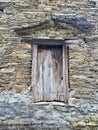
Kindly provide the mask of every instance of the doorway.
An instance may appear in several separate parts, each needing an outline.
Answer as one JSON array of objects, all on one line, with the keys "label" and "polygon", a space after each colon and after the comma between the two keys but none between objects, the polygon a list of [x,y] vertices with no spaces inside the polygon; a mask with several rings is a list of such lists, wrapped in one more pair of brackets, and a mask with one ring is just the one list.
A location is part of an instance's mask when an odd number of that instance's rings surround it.
[{"label": "doorway", "polygon": [[[55,101],[65,102],[67,101],[68,89],[68,47],[64,45],[47,44],[47,43],[45,44],[40,44],[32,45],[32,79],[31,83],[33,96],[33,101],[36,102],[41,102],[46,101],[44,102]],[[37,41],[36,42],[37,44]]]}]

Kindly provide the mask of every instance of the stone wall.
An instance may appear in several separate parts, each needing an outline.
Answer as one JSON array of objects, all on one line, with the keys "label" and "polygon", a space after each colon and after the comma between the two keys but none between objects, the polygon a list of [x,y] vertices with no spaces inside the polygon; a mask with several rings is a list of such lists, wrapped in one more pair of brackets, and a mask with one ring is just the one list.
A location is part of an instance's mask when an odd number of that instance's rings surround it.
[{"label": "stone wall", "polygon": [[[14,93],[21,93],[23,94],[25,90],[27,93],[26,99],[28,99],[28,89],[30,85],[31,73],[31,62],[32,64],[31,55],[32,49],[31,45],[22,42],[22,38],[37,38],[64,39],[68,38],[69,39],[84,39],[85,43],[81,45],[71,45],[69,48],[69,60],[70,88],[72,92],[69,93],[69,97],[73,92],[75,93],[73,98],[69,98],[70,103],[70,99],[73,101],[71,105],[76,106],[77,102],[78,104],[79,110],[83,112],[80,117],[82,116],[82,120],[87,128],[91,125],[86,123],[85,122],[85,118],[89,118],[90,114],[89,111],[92,111],[93,115],[97,116],[96,114],[98,105],[96,108],[98,95],[97,93],[98,91],[98,52],[98,0],[70,0],[72,1],[66,0],[25,0],[9,0],[3,1],[5,0],[0,0],[0,85],[1,103],[5,103],[2,97],[2,94],[8,96],[6,95],[10,95],[4,92],[10,91]],[[82,126],[79,118],[79,121],[76,120],[71,122],[80,122],[78,125]],[[74,111],[77,115],[77,110],[73,108],[71,112]],[[16,99],[15,105],[18,103],[18,98],[14,98]],[[8,109],[7,101],[5,105]],[[0,110],[4,108],[0,105]],[[70,119],[72,115],[69,111]],[[88,108],[85,114],[85,110],[88,106]],[[14,117],[17,117],[17,114],[14,114]],[[28,100],[32,101],[32,97]],[[16,108],[18,109],[19,105],[18,104]],[[96,124],[97,121],[92,121]],[[27,100],[22,102],[28,102]],[[94,105],[94,108],[90,107]],[[14,118],[10,116],[10,119]],[[18,113],[22,113],[21,111]]]}]

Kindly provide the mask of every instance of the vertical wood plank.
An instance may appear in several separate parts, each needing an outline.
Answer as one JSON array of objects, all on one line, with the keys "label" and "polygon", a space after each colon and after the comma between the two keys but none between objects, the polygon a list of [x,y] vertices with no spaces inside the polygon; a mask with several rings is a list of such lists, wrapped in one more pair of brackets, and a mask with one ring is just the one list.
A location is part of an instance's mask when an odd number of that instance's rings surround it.
[{"label": "vertical wood plank", "polygon": [[43,97],[42,93],[43,95],[43,90],[42,77],[42,72],[43,74],[42,69],[42,59],[41,52],[40,51],[36,51],[38,52],[37,59],[37,101],[43,101]]},{"label": "vertical wood plank", "polygon": [[[44,88],[43,84],[43,80],[42,82],[43,76],[43,66],[42,53],[41,52],[37,53],[40,55],[38,56],[39,58],[38,62],[39,61],[38,63],[39,67],[38,66],[39,70],[38,75],[39,73],[39,78],[38,76],[39,80],[39,96],[40,94],[39,99],[40,97],[39,101],[43,101],[44,99],[44,94],[43,93],[44,89],[43,86]],[[37,72],[38,70],[37,68]]]},{"label": "vertical wood plank", "polygon": [[50,50],[44,51],[45,53],[44,52],[43,63],[43,79],[44,93],[44,100],[47,101],[51,101],[52,100],[51,97],[53,87],[53,83],[52,70],[52,55],[50,54],[52,54]]},{"label": "vertical wood plank", "polygon": [[64,96],[65,104],[68,100],[68,90],[69,86],[68,79],[68,46],[63,45],[63,80],[64,92]]},{"label": "vertical wood plank", "polygon": [[33,93],[33,102],[36,102],[37,98],[37,45],[33,45],[32,48],[33,49],[32,56],[32,72],[31,77],[32,75],[32,80],[31,84]]},{"label": "vertical wood plank", "polygon": [[53,70],[53,79],[54,77],[53,83],[54,81],[53,90],[53,99],[56,101],[64,101],[64,99],[62,99],[63,91],[63,86],[61,85],[62,81],[62,77],[61,79],[62,75],[62,47],[61,46],[59,47],[55,46],[57,47],[54,47],[53,52],[53,68],[52,66]]}]

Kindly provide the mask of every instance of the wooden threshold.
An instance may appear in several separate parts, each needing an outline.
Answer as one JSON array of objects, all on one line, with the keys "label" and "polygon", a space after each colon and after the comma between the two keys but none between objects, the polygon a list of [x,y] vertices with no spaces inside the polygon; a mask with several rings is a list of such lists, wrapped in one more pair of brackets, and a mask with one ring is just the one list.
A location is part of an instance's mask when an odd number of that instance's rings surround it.
[{"label": "wooden threshold", "polygon": [[41,102],[31,103],[34,105],[43,105],[56,106],[63,106],[67,105],[63,102],[56,102],[52,101],[54,102],[50,101],[52,102]]}]

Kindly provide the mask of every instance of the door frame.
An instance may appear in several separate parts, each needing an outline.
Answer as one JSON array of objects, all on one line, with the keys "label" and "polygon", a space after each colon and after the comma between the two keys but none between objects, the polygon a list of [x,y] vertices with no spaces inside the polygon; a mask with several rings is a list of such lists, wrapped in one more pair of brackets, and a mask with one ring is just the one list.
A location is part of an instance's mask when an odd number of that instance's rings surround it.
[{"label": "door frame", "polygon": [[[65,95],[64,93],[64,102],[67,103],[68,101],[68,97],[69,81],[69,53],[68,55],[69,51],[68,52],[69,48],[68,45],[65,45],[63,40],[54,40],[48,39],[50,40],[45,39],[41,39],[41,40],[38,39],[34,40],[36,39],[32,40],[32,65],[31,80],[31,84],[32,88],[33,96],[34,97],[37,97],[36,93],[37,91],[37,87],[33,87],[37,85],[37,61],[38,47],[39,45],[43,45],[48,46],[46,45],[51,46],[62,46],[62,54],[63,70],[63,77],[64,91]],[[35,98],[33,100],[33,102],[36,102]]]},{"label": "door frame", "polygon": [[[55,45],[59,45],[57,46],[62,45],[63,47],[63,54],[65,57],[63,60],[64,64],[63,68],[64,68],[65,71],[66,69],[66,73],[64,73],[65,77],[65,81],[67,81],[65,93],[66,93],[65,103],[68,102],[68,90],[70,87],[70,83],[69,79],[70,81],[69,76],[69,45],[74,45],[85,44],[85,41],[82,39],[67,39],[69,38],[61,40],[46,39],[34,39],[33,37],[33,39],[29,37],[23,37],[21,41],[22,43],[26,43],[27,45],[27,43],[32,45],[32,49],[35,49],[31,51],[35,51],[35,56],[36,58],[37,50],[38,45],[52,45],[50,46]],[[33,72],[33,68],[31,74],[31,80],[32,82],[32,80],[34,77],[33,78],[32,74],[36,72]],[[31,86],[32,86],[33,83],[31,82]],[[33,60],[33,56],[32,54],[32,58]],[[64,51],[65,50],[67,51]],[[36,63],[36,60],[35,61]],[[36,66],[35,67],[36,69]],[[35,75],[36,77],[36,74]]]}]

